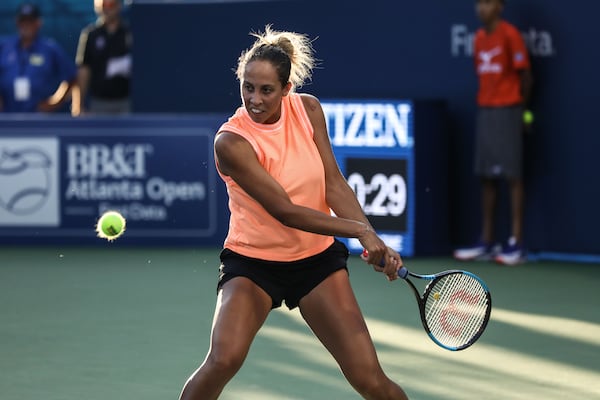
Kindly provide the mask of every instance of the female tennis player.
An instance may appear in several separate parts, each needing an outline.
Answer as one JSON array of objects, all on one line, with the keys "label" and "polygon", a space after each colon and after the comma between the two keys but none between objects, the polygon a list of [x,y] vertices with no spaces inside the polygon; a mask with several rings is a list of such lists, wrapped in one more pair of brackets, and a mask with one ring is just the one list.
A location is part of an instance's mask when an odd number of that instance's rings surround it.
[{"label": "female tennis player", "polygon": [[[333,237],[357,238],[369,254],[368,262],[393,281],[402,263],[401,257],[381,240],[370,225],[352,191],[340,171],[332,151],[320,102],[313,96],[294,92],[311,76],[315,61],[310,40],[303,34],[276,31],[267,26],[264,33],[254,33],[254,45],[240,55],[237,71],[243,104],[218,131],[214,145],[217,168],[227,187],[231,214],[229,230],[220,256],[221,261],[210,347],[205,360],[184,385],[180,400],[216,399],[227,383],[241,367],[253,340],[271,310],[285,302],[289,310],[297,307],[313,332],[338,363],[344,375],[357,392],[367,399],[408,399],[404,391],[383,373],[373,343],[349,282],[347,267],[348,249]],[[380,260],[386,260],[383,267],[378,266]]]}]

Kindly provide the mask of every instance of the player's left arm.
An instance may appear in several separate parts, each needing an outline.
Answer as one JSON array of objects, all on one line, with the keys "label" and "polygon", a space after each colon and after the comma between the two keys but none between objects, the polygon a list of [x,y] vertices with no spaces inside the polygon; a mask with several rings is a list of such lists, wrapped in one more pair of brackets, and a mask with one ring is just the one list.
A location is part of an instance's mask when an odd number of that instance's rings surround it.
[{"label": "player's left arm", "polygon": [[316,144],[325,169],[326,187],[326,200],[329,206],[335,213],[339,217],[358,220],[370,225],[354,193],[341,172],[335,158],[327,131],[324,113],[321,105],[317,98],[311,95],[305,94],[301,94],[304,105],[313,127],[314,131],[313,139]]},{"label": "player's left arm", "polygon": [[[338,217],[360,221],[373,229],[357,199],[356,195],[347,182],[340,170],[332,150],[322,106],[316,97],[306,94],[301,94],[303,103],[314,130],[313,139],[317,146],[325,170],[326,190],[326,200],[328,205]],[[385,268],[374,264],[375,269],[385,274],[392,280],[397,278],[396,271],[402,263],[400,255],[388,246],[376,235],[377,240],[372,248],[379,254],[369,259],[381,260],[383,254],[387,253]],[[395,262],[389,262],[392,258]]]}]

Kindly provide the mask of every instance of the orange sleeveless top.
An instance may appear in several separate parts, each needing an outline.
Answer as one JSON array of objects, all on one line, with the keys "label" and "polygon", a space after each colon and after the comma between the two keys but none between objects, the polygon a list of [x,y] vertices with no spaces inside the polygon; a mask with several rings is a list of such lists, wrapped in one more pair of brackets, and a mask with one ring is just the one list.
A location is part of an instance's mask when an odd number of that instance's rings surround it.
[{"label": "orange sleeveless top", "polygon": [[[243,106],[237,109],[234,115],[219,128],[218,133],[226,131],[240,135],[250,143],[256,153],[258,160],[265,169],[285,190],[293,203],[331,214],[325,199],[325,176],[323,163],[313,138],[314,131],[299,94],[291,93],[282,98],[281,118],[275,124],[260,124],[253,121]],[[218,172],[226,185],[229,198],[229,208],[231,213],[228,234],[224,243],[225,247],[245,256],[274,261],[294,261],[320,253],[330,246],[334,241],[333,237],[311,233],[285,226],[274,218],[256,201],[251,197],[231,178]]]}]

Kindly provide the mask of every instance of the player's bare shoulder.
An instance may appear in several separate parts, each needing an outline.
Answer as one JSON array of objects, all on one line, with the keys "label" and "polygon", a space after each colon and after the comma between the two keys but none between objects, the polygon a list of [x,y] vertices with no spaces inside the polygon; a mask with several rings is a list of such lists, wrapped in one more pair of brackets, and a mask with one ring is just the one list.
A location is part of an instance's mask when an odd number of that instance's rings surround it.
[{"label": "player's bare shoulder", "polygon": [[242,147],[246,146],[250,146],[249,142],[242,136],[236,133],[227,131],[221,131],[217,133],[214,142],[215,150],[219,153],[223,152],[227,152],[233,150],[238,150]]},{"label": "player's bare shoulder", "polygon": [[246,139],[239,135],[228,131],[222,131],[217,134],[214,143],[215,155],[217,159],[219,170],[227,176],[230,169],[234,168],[255,154],[250,144]]},{"label": "player's bare shoulder", "polygon": [[316,96],[306,93],[301,93],[300,95],[304,106],[306,110],[308,113],[317,112],[322,112],[322,108],[319,100]]},{"label": "player's bare shoulder", "polygon": [[310,94],[304,93],[300,94],[304,107],[309,118],[316,132],[320,130],[325,129],[325,118],[323,109],[321,104],[318,98]]}]

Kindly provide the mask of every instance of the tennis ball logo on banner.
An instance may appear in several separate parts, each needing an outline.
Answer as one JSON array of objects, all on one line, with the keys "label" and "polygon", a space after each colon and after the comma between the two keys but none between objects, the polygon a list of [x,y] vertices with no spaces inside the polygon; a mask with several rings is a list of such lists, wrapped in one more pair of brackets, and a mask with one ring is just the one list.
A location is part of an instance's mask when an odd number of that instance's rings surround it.
[{"label": "tennis ball logo on banner", "polygon": [[49,191],[49,168],[51,164],[49,157],[43,151],[36,149],[20,149],[12,152],[8,150],[4,150],[0,156],[0,173],[3,189],[0,193],[0,205],[6,210],[15,214],[28,214],[40,208],[47,198]]}]

